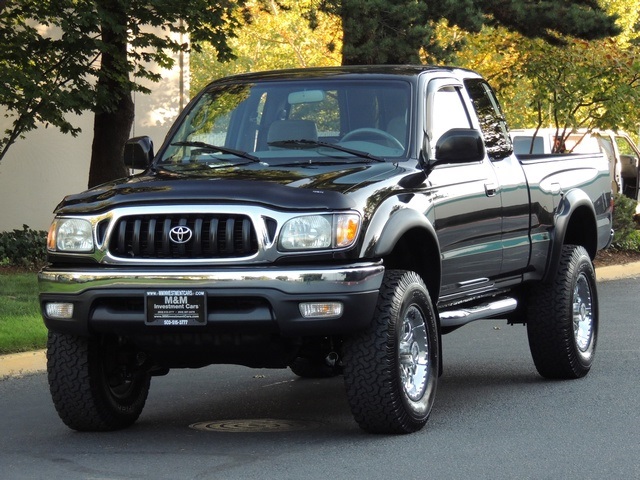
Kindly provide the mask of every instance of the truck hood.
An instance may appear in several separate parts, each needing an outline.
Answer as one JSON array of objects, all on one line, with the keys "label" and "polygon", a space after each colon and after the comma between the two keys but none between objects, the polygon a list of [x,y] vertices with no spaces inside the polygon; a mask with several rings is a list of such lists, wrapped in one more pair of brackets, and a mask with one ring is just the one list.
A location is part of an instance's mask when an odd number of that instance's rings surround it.
[{"label": "truck hood", "polygon": [[197,203],[248,203],[268,205],[275,208],[310,210],[337,210],[355,208],[355,203],[347,193],[362,186],[396,175],[406,170],[393,163],[382,162],[369,164],[307,165],[281,167],[255,164],[219,169],[175,172],[166,170],[151,171],[98,186],[81,193],[67,196],[55,209],[56,214],[94,213],[132,204],[139,205]]}]

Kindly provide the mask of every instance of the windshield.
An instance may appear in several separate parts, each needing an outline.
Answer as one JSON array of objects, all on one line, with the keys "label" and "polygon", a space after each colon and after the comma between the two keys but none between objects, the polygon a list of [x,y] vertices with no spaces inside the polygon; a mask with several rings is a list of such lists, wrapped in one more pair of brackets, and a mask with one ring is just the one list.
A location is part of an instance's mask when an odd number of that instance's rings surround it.
[{"label": "windshield", "polygon": [[159,161],[162,166],[198,163],[214,166],[246,164],[257,162],[269,164],[299,161],[380,161],[405,158],[409,140],[408,125],[411,88],[409,83],[396,80],[369,80],[351,81],[335,79],[280,82],[223,84],[209,88],[191,108],[171,138]]}]

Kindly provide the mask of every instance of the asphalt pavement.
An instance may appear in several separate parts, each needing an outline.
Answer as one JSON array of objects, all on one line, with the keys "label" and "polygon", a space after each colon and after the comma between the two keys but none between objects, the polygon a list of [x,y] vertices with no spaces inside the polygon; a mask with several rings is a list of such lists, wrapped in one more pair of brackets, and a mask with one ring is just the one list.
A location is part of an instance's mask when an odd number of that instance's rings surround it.
[{"label": "asphalt pavement", "polygon": [[[46,354],[45,350],[34,351],[0,356],[0,380],[7,377],[28,375],[46,370]],[[598,281],[607,281],[640,276],[640,262],[627,263],[629,264],[600,267],[596,269],[596,273]]]}]

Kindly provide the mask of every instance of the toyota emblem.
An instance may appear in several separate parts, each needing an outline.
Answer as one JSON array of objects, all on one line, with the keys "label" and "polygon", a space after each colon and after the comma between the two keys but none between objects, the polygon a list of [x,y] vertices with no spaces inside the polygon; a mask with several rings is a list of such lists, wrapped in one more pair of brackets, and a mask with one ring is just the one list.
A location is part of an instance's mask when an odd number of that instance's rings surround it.
[{"label": "toyota emblem", "polygon": [[176,226],[170,229],[169,236],[170,240],[174,243],[181,244],[187,243],[191,239],[192,235],[192,231],[189,227],[185,226]]}]

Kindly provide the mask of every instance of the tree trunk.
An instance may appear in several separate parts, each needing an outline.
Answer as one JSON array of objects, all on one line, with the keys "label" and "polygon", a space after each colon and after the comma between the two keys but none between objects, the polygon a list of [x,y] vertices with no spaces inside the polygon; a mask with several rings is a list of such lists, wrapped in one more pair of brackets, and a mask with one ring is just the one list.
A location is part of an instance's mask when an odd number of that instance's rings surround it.
[{"label": "tree trunk", "polygon": [[124,145],[130,134],[134,116],[134,106],[130,96],[121,98],[117,103],[116,108],[113,112],[96,112],[94,119],[94,130],[88,188],[128,175],[128,171],[123,162]]},{"label": "tree trunk", "polygon": [[134,106],[131,96],[131,85],[128,80],[129,76],[127,56],[127,40],[126,29],[116,27],[128,24],[126,12],[119,6],[120,2],[111,0],[100,0],[97,7],[103,11],[101,27],[103,43],[107,46],[102,53],[100,72],[96,87],[97,91],[97,101],[94,122],[94,130],[88,186],[91,187],[126,176],[128,172],[123,162],[124,145],[130,134],[134,118]]}]

